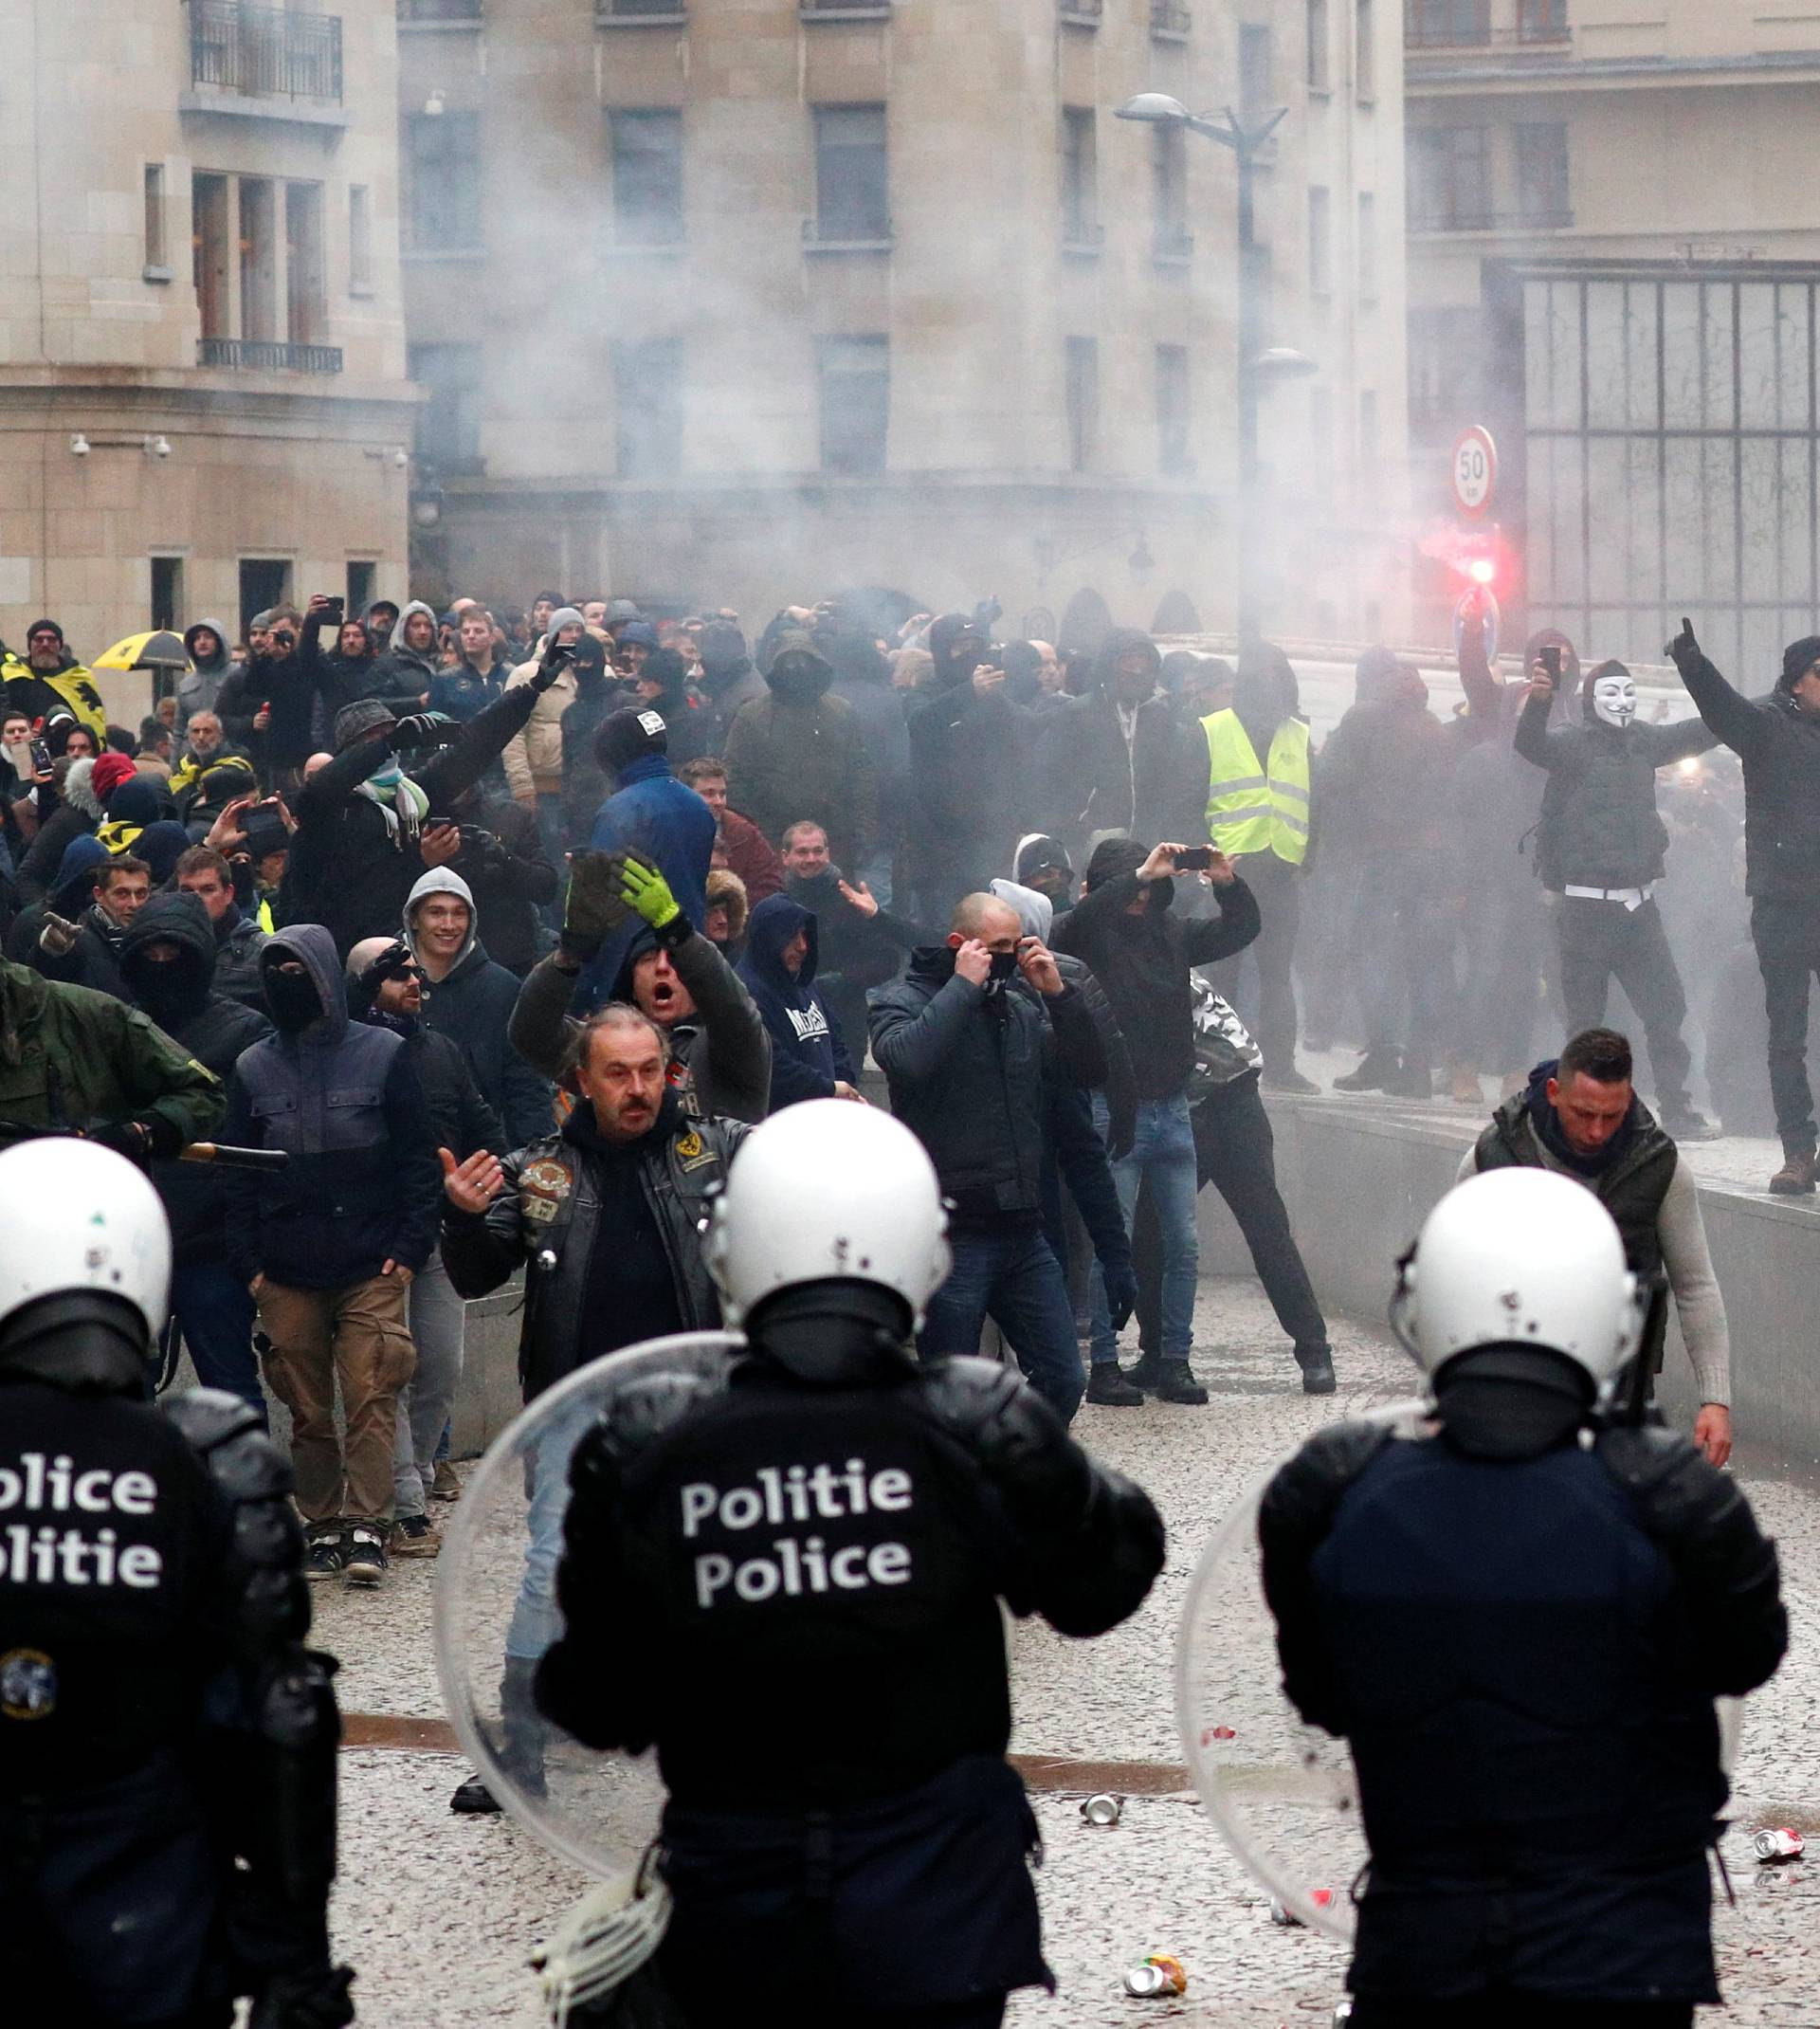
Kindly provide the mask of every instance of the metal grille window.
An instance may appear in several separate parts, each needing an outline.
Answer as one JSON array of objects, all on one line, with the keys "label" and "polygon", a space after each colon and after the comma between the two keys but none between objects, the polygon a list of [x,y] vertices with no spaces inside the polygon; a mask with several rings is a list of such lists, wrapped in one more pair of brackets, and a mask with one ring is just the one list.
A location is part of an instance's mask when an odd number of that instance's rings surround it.
[{"label": "metal grille window", "polygon": [[889,407],[889,340],[883,336],[823,338],[819,350],[822,469],[830,473],[865,474],[883,471],[886,463]]},{"label": "metal grille window", "polygon": [[150,557],[150,624],[155,629],[175,630],[183,625],[183,561],[181,558],[168,555]]},{"label": "metal grille window", "polygon": [[406,122],[409,247],[414,251],[469,250],[478,247],[482,239],[480,127],[478,113],[446,112],[408,116]]},{"label": "metal grille window", "polygon": [[1375,302],[1378,294],[1376,232],[1374,197],[1373,193],[1360,192],[1356,200],[1356,287],[1360,303]]},{"label": "metal grille window", "polygon": [[667,246],[683,238],[682,116],[679,110],[616,110],[610,119],[616,234],[621,244]]},{"label": "metal grille window", "polygon": [[410,346],[408,367],[410,377],[424,387],[429,398],[417,413],[415,441],[418,457],[440,475],[478,472],[482,466],[481,444],[481,347],[471,344],[428,343]]},{"label": "metal grille window", "polygon": [[870,243],[888,241],[891,233],[888,191],[886,115],[883,105],[839,105],[814,108],[817,213],[815,223],[816,236],[825,241]]},{"label": "metal grille window", "polygon": [[1514,130],[1519,220],[1527,226],[1558,227],[1572,224],[1569,186],[1568,131],[1566,123],[1520,123]]},{"label": "metal grille window", "polygon": [[1355,64],[1355,88],[1359,100],[1372,100],[1375,94],[1375,63],[1374,0],[1356,0]]},{"label": "metal grille window", "polygon": [[1242,23],[1239,32],[1239,109],[1242,121],[1248,128],[1268,117],[1274,103],[1272,32],[1268,26]]},{"label": "metal grille window", "polygon": [[1090,470],[1096,450],[1099,420],[1098,342],[1092,337],[1068,337],[1065,340],[1065,390],[1069,469],[1076,472]]},{"label": "metal grille window", "polygon": [[1179,125],[1152,126],[1151,144],[1154,244],[1156,253],[1187,252],[1187,162],[1184,135]]},{"label": "metal grille window", "polygon": [[614,348],[616,470],[621,479],[674,479],[682,464],[683,430],[683,341],[676,337],[620,344]]},{"label": "metal grille window", "polygon": [[1405,0],[1406,40],[1410,48],[1486,46],[1491,42],[1490,0]]},{"label": "metal grille window", "polygon": [[1683,612],[1694,614],[1708,653],[1748,695],[1769,688],[1785,642],[1812,632],[1820,597],[1820,270],[1668,269],[1614,275],[1548,267],[1520,277],[1525,414],[1523,476],[1530,625],[1559,625],[1592,655],[1658,661]]},{"label": "metal grille window", "polygon": [[349,286],[351,293],[370,293],[373,287],[371,206],[369,186],[352,185],[349,191]]},{"label": "metal grille window", "polygon": [[1318,297],[1331,295],[1333,287],[1332,229],[1332,205],[1330,189],[1317,186],[1308,190],[1308,272],[1310,292]]},{"label": "metal grille window", "polygon": [[1487,128],[1476,125],[1414,128],[1408,135],[1410,223],[1414,229],[1476,229],[1490,226],[1492,213]]},{"label": "metal grille window", "polygon": [[1093,108],[1065,107],[1062,116],[1062,225],[1064,241],[1075,245],[1084,245],[1099,239],[1096,115]]},{"label": "metal grille window", "polygon": [[147,163],[143,171],[144,237],[143,264],[145,268],[165,271],[168,267],[165,170],[163,163]]},{"label": "metal grille window", "polygon": [[1159,469],[1167,475],[1181,476],[1192,471],[1191,449],[1191,399],[1188,348],[1179,345],[1162,344],[1156,347],[1156,387]]},{"label": "metal grille window", "polygon": [[1305,0],[1306,28],[1306,83],[1311,90],[1323,92],[1331,88],[1328,0]]}]

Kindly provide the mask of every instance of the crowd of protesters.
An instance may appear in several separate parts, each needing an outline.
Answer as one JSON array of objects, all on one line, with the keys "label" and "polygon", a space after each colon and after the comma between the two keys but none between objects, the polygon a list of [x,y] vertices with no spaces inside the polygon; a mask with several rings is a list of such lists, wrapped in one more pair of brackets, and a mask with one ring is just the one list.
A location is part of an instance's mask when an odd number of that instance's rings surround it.
[{"label": "crowd of protesters", "polygon": [[[1311,1093],[1313,1054],[1350,1041],[1359,1059],[1335,1088],[1483,1106],[1486,1076],[1513,1103],[1567,1034],[1600,1025],[1615,979],[1637,1015],[1662,1129],[1683,1142],[1716,1132],[1694,1106],[1694,1028],[1679,957],[1711,996],[1704,1082],[1727,1130],[1781,1133],[1777,1191],[1812,1190],[1816,1159],[1804,1048],[1820,824],[1807,774],[1820,768],[1820,640],[1794,644],[1773,700],[1742,701],[1683,631],[1674,653],[1701,716],[1643,725],[1629,672],[1541,634],[1506,678],[1469,616],[1459,655],[1464,703],[1440,716],[1417,669],[1382,648],[1358,658],[1356,703],[1317,743],[1283,651],[1255,642],[1229,663],[1115,629],[1089,652],[1000,636],[992,602],[968,612],[897,613],[861,597],[782,609],[751,642],[735,612],[651,618],[629,601],[540,593],[525,607],[376,601],[356,617],[326,596],[257,615],[241,645],[213,618],[187,630],[190,667],[136,730],[108,723],[100,692],[47,618],[0,666],[0,918],[8,963],[137,1007],[227,1088],[227,1141],[285,1151],[289,1164],[231,1187],[156,1163],[176,1239],[175,1328],[204,1381],[287,1407],[313,1574],[376,1583],[391,1555],[433,1553],[466,1300],[574,1234],[574,1157],[589,1169],[586,1234],[613,1218],[623,1248],[573,1252],[526,1342],[531,1391],[597,1351],[609,1281],[621,1342],[714,1316],[678,1218],[737,1147],[737,1128],[806,1098],[884,1099],[925,1142],[949,1200],[955,1267],[921,1332],[926,1353],[974,1350],[988,1318],[1054,1408],[1207,1400],[1191,1368],[1197,1192],[1211,1179],[1233,1209],[1310,1394],[1336,1386],[1328,1338],[1277,1190],[1265,1093]],[[1744,873],[1769,1002],[1767,1047],[1738,987]],[[511,1157],[525,1244],[482,1223]],[[1121,1369],[1118,1337],[1136,1311],[1143,1358]],[[1743,758],[1741,796],[1717,745]]]}]

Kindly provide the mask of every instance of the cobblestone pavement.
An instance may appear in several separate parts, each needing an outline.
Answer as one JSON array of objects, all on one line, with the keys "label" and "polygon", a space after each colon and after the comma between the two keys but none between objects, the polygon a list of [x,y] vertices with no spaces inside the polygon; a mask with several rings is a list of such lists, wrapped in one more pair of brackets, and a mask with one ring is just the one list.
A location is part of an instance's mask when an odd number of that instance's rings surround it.
[{"label": "cobblestone pavement", "polygon": [[[1273,1926],[1264,1895],[1223,1847],[1200,1805],[1171,1772],[1183,1762],[1173,1712],[1172,1655],[1185,1592],[1199,1552],[1228,1506],[1260,1471],[1327,1418],[1410,1394],[1413,1370],[1381,1332],[1342,1325],[1334,1332],[1340,1396],[1322,1403],[1301,1397],[1294,1363],[1252,1284],[1210,1280],[1197,1306],[1196,1365],[1212,1397],[1206,1409],[1083,1410],[1076,1431],[1091,1448],[1150,1486],[1171,1527],[1171,1563],[1142,1613],[1101,1642],[1070,1642],[1026,1623],[1012,1636],[1017,1753],[1071,1761],[1144,1764],[1119,1824],[1108,1832],[1083,1825],[1067,1768],[1047,1770],[1033,1800],[1046,1852],[1038,1881],[1057,1996],[1021,1995],[1010,2011],[1013,2029],[1093,2029],[1138,2020],[1248,2029],[1326,2023],[1342,1985],[1344,1949],[1311,1932]],[[506,1820],[453,1818],[446,1801],[464,1766],[449,1753],[354,1746],[344,1754],[340,1949],[359,1966],[360,2021],[385,2029],[502,2024],[528,2029],[539,2020],[525,1957],[586,1884]],[[1815,1678],[1807,1643],[1820,1574],[1820,1498],[1766,1464],[1748,1460],[1739,1474],[1782,1548],[1796,1649],[1777,1679],[1748,1705],[1734,1810],[1743,1830],[1769,1821],[1820,1831],[1820,1750],[1815,1749]],[[1802,1868],[1755,1868],[1736,1832],[1726,1841],[1738,1904],[1719,1913],[1722,1986],[1732,2005],[1701,2020],[1745,2029],[1820,2021],[1820,1882]],[[439,1716],[429,1641],[431,1563],[401,1564],[378,1596],[318,1591],[319,1641],[343,1658],[340,1695],[349,1713]],[[1165,1949],[1183,1958],[1192,1984],[1179,2002],[1138,2002],[1119,1992],[1121,1968],[1148,1951]],[[1239,1695],[1239,1724],[1275,1704],[1275,1685],[1263,1673]]]}]

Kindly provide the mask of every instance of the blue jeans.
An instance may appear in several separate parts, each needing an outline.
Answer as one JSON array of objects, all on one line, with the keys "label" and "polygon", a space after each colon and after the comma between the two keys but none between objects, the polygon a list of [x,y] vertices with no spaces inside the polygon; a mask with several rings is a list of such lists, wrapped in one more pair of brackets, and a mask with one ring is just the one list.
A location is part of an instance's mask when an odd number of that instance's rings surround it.
[{"label": "blue jeans", "polygon": [[528,1661],[537,1660],[563,1632],[563,1617],[555,1597],[555,1578],[564,1545],[563,1525],[571,1490],[569,1473],[573,1450],[598,1414],[598,1402],[581,1402],[542,1434],[530,1459],[525,1560],[504,1643],[507,1657]]},{"label": "blue jeans", "polygon": [[[1170,1098],[1138,1102],[1134,1144],[1129,1154],[1110,1165],[1128,1232],[1141,1185],[1146,1183],[1159,1218],[1162,1245],[1160,1358],[1186,1359],[1191,1352],[1198,1264],[1196,1204],[1198,1186],[1196,1151],[1186,1093]],[[1101,1269],[1096,1259],[1090,1275],[1091,1359],[1095,1364],[1116,1362],[1117,1349]],[[1108,1114],[1101,1095],[1094,1095],[1095,1123],[1104,1134]]]},{"label": "blue jeans", "polygon": [[252,1344],[256,1313],[255,1300],[225,1261],[215,1260],[176,1266],[172,1273],[171,1308],[202,1386],[230,1392],[253,1406],[265,1425],[266,1405]]},{"label": "blue jeans", "polygon": [[1040,1229],[1006,1233],[958,1233],[952,1235],[953,1265],[949,1276],[930,1302],[919,1342],[923,1358],[978,1354],[983,1323],[989,1314],[1001,1330],[1032,1385],[1066,1422],[1074,1417],[1085,1388],[1064,1272]]}]

